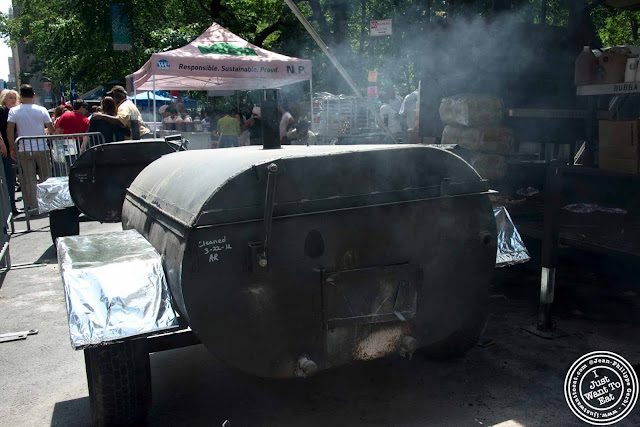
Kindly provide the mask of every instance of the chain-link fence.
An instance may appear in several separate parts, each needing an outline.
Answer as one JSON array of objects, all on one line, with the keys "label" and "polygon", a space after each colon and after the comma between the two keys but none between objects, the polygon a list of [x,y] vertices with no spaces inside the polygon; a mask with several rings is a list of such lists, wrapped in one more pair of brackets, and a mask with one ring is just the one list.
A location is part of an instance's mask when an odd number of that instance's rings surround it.
[{"label": "chain-link fence", "polygon": [[105,143],[102,133],[81,133],[79,134],[66,134],[20,137],[16,139],[18,172],[24,208],[27,231],[30,231],[30,215],[38,213],[37,191],[37,184],[45,181],[51,177],[68,177],[71,166],[82,153],[92,147]]}]

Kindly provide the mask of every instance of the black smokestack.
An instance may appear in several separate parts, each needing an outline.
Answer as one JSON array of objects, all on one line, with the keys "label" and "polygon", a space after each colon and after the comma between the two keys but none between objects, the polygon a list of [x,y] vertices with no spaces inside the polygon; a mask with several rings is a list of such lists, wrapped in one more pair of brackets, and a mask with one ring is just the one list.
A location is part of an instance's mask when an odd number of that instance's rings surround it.
[{"label": "black smokestack", "polygon": [[278,99],[279,89],[271,89],[269,90],[264,90],[261,102],[261,120],[263,143],[263,149],[276,149],[281,148],[279,128],[280,117]]}]

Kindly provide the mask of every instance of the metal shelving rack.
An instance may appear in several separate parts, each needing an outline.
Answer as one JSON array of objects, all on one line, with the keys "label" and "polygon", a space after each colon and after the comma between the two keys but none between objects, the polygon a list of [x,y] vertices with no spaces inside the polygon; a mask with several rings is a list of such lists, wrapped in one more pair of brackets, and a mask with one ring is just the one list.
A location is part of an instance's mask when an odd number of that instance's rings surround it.
[{"label": "metal shelving rack", "polygon": [[[589,187],[602,179],[617,180],[611,187],[630,185],[635,189],[640,176],[607,171],[593,167],[593,156],[586,157],[587,152],[592,154],[597,144],[597,97],[605,95],[616,96],[628,96],[640,93],[640,82],[630,82],[581,86],[576,89],[577,96],[588,96],[588,110],[585,117],[586,135],[585,167],[574,166],[570,167],[553,164],[547,166],[544,207],[544,217],[542,223],[536,222],[532,224],[524,223],[521,229],[525,235],[537,234],[542,241],[540,306],[538,324],[526,329],[534,334],[549,338],[563,335],[562,331],[556,330],[551,314],[554,297],[555,279],[560,242],[567,246],[609,255],[621,255],[631,257],[640,257],[640,246],[638,242],[638,230],[634,227],[621,228],[615,235],[607,235],[607,231],[593,226],[581,229],[579,233],[571,233],[561,229],[560,217],[562,205],[568,201],[565,196],[574,192],[567,190],[568,182],[567,178],[572,177],[575,182],[594,182]],[[637,194],[626,195],[627,200],[637,200]]]},{"label": "metal shelving rack", "polygon": [[327,143],[342,136],[356,133],[358,129],[367,127],[368,122],[367,109],[357,97],[344,95],[335,95],[327,93],[316,93],[313,102],[313,110],[314,130],[318,133],[318,137],[323,139],[323,143]]}]

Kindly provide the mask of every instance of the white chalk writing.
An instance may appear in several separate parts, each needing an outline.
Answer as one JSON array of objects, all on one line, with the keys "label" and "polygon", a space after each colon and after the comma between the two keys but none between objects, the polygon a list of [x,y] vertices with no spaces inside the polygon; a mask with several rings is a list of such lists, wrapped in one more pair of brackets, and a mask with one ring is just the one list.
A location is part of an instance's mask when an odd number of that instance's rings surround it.
[{"label": "white chalk writing", "polygon": [[227,243],[227,239],[225,235],[221,238],[210,240],[202,240],[198,241],[198,248],[202,250],[203,254],[208,257],[208,262],[215,262],[220,261],[219,253],[223,251],[231,250],[233,249],[231,243]]}]

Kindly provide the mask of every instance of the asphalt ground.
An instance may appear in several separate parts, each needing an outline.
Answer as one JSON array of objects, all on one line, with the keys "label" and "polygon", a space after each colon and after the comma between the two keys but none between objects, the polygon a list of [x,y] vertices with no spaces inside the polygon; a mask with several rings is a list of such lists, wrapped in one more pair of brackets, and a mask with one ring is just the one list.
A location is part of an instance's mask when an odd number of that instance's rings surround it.
[{"label": "asphalt ground", "polygon": [[[602,285],[602,272],[595,276],[585,268],[559,270],[557,324],[568,336],[552,340],[539,338],[521,329],[535,322],[538,295],[539,277],[535,265],[499,270],[493,285],[489,322],[479,345],[462,358],[448,361],[432,361],[417,353],[410,359],[395,357],[360,363],[321,373],[312,378],[296,380],[265,380],[249,376],[225,366],[200,345],[152,354],[153,401],[148,424],[154,426],[219,426],[227,419],[232,426],[490,426],[575,426],[586,425],[575,417],[566,404],[563,393],[564,378],[571,364],[588,351],[605,350],[616,352],[635,365],[640,364],[640,326],[634,317],[639,311],[637,282],[608,284],[606,295],[585,292]],[[40,332],[24,340],[0,344],[0,426],[90,426],[90,412],[83,354],[70,347],[63,290],[46,215],[32,220],[32,232],[25,232],[24,218],[20,216],[15,223],[16,233],[11,237],[10,252],[14,267],[2,277],[0,292],[0,334],[37,328]],[[102,224],[84,219],[81,223],[81,234],[103,233],[120,230],[120,224]],[[640,402],[632,413],[616,426],[640,426]]]}]

